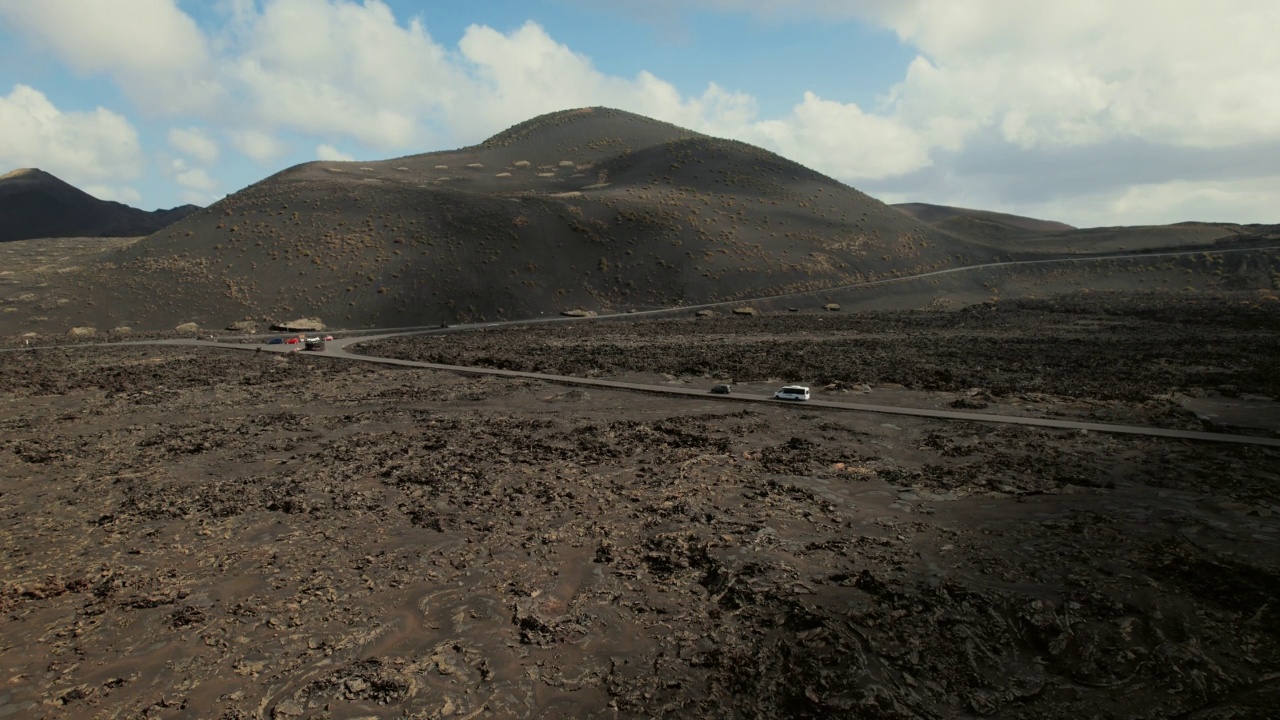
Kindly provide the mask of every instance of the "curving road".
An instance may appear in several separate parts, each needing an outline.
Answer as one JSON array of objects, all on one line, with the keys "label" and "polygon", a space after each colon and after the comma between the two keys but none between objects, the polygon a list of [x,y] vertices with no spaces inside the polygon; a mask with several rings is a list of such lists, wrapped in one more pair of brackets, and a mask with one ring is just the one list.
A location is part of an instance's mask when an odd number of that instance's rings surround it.
[{"label": "curving road", "polygon": [[[1030,426],[1072,430],[1273,447],[1280,447],[1280,439],[1208,432],[1004,415],[913,408],[822,400],[812,400],[801,403],[777,400],[770,396],[742,395],[712,395],[704,390],[490,368],[429,363],[356,354],[346,351],[351,345],[400,336],[421,335],[489,328],[556,322],[580,321],[585,318],[552,316],[542,318],[478,323],[444,328],[419,326],[366,331],[360,335],[330,341],[324,351],[312,351],[307,354],[354,361],[470,374],[530,379],[553,383],[670,395],[690,396],[727,402],[748,403],[774,403],[801,407],[856,411],[939,419]],[[1121,259],[1168,257],[1278,250],[1279,246],[1234,249],[1174,251],[1035,260],[1006,261],[952,268],[909,276],[885,279],[807,292],[606,315],[595,318],[651,316],[691,311],[882,285],[987,268],[1069,262],[1074,263]],[[4,349],[0,352],[58,348],[147,345],[179,345],[217,348],[243,351],[287,353],[298,351],[300,346],[233,343],[191,339],[169,339],[77,344]],[[236,338],[266,337],[259,335]]]},{"label": "curving road", "polygon": [[325,351],[302,351],[296,346],[232,344],[211,341],[181,340],[157,341],[153,344],[188,345],[234,349],[242,351],[286,353],[301,352],[314,356],[403,367],[435,370],[467,374],[538,380],[558,384],[690,397],[736,403],[772,403],[807,409],[830,409],[962,421],[1006,424],[1071,430],[1274,447],[1280,447],[1280,439],[1220,433],[1005,415],[913,408],[815,399],[803,402],[777,400],[771,396],[735,394],[710,394],[707,390],[647,384],[480,367],[430,363],[357,354],[346,350],[352,345],[395,336],[423,334],[420,330],[378,335],[345,338],[327,342]]}]

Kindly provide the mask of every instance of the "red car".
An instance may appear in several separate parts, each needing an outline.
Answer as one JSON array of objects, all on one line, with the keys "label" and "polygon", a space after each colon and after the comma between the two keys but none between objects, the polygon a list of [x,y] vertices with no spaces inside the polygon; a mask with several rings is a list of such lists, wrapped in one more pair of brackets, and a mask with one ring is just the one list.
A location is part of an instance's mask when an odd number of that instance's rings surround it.
[{"label": "red car", "polygon": [[287,344],[297,344],[301,341],[297,338],[295,337],[293,338],[289,338],[284,342]]},{"label": "red car", "polygon": [[327,335],[322,338],[325,342],[329,341],[333,341],[334,337],[331,335]]}]

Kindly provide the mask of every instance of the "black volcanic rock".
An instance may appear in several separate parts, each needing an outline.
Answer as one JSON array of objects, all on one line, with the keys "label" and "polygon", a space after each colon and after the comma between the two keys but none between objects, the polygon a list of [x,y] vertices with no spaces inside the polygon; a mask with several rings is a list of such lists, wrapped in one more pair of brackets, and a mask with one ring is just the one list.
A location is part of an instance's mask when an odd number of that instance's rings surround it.
[{"label": "black volcanic rock", "polygon": [[148,235],[181,219],[199,209],[191,204],[171,209],[148,212],[115,202],[100,200],[46,172],[36,169],[20,169],[0,177],[0,241],[61,237],[124,237]]}]

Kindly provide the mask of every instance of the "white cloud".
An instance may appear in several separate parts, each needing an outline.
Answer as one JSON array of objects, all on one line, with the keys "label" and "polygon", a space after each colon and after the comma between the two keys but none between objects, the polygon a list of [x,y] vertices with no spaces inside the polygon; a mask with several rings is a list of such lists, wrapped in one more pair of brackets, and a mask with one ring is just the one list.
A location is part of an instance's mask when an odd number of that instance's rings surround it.
[{"label": "white cloud", "polygon": [[[1280,142],[1280,45],[1271,36],[1280,23],[1280,4],[1270,0],[1131,0],[1121,3],[1018,0],[655,0],[645,12],[677,12],[693,5],[720,11],[756,13],[768,22],[870,22],[893,32],[920,53],[875,110],[804,93],[803,78],[797,78],[796,105],[781,116],[761,117],[754,97],[709,83],[701,94],[689,95],[646,71],[625,77],[603,73],[587,58],[531,22],[508,32],[472,25],[453,48],[435,41],[421,19],[400,20],[382,0],[222,0],[223,26],[203,31],[173,0],[121,0],[109,4],[61,0],[0,0],[0,19],[80,72],[111,76],[145,113],[180,117],[223,132],[233,149],[261,163],[273,163],[296,147],[316,147],[317,158],[348,158],[336,148],[355,146],[383,155],[467,144],[540,113],[588,105],[615,106],[706,132],[757,143],[848,182],[863,183],[927,172],[952,176],[955,185],[980,187],[991,178],[965,174],[974,154],[993,141],[1014,152],[1075,152],[1136,138],[1158,147],[1223,149]],[[1102,203],[1112,211],[1144,216],[1172,196],[1232,209],[1232,199],[1208,192],[1214,178],[1182,177],[1196,192],[1165,183],[1133,180],[1131,201]],[[206,166],[217,161],[219,147],[200,126],[170,130],[169,145]],[[991,185],[985,191],[1000,210],[1029,205]]]},{"label": "white cloud", "polygon": [[181,204],[187,204],[205,207],[212,204],[218,200],[221,196],[190,190],[185,190],[179,193],[178,197]]},{"label": "white cloud", "polygon": [[98,108],[90,112],[62,112],[41,91],[19,83],[7,97],[0,98],[0,167],[38,167],[76,185],[94,181],[108,188],[115,183],[137,177],[142,167],[142,155],[136,131],[126,119],[106,109]]},{"label": "white cloud", "polygon": [[352,156],[342,152],[331,145],[325,144],[319,144],[316,149],[316,156],[318,160],[327,161],[350,162],[356,159]]},{"label": "white cloud", "polygon": [[187,190],[198,191],[206,193],[218,187],[219,183],[204,168],[192,168],[184,158],[165,157],[161,156],[158,160],[158,164],[163,175]]},{"label": "white cloud", "polygon": [[1003,131],[1008,141],[1023,146],[1088,144],[1109,137],[1130,135],[1175,145],[1217,147],[1252,140],[1280,138],[1280,48],[1274,41],[1274,29],[1280,26],[1280,4],[1267,0],[1223,0],[1211,4],[1181,0],[1128,0],[1122,3],[997,0],[900,1],[868,0],[855,4],[923,53],[895,93],[899,115],[915,125],[940,116],[951,123],[976,118]]},{"label": "white cloud", "polygon": [[208,136],[206,132],[199,128],[193,127],[191,128],[171,128],[168,134],[168,143],[175,149],[206,164],[216,162],[218,155],[218,144]]},{"label": "white cloud", "polygon": [[923,139],[910,129],[890,119],[864,113],[855,105],[824,100],[811,93],[806,93],[803,101],[784,119],[757,123],[743,127],[740,134],[765,146],[773,148],[785,156],[843,179],[874,179],[910,172],[930,164],[929,155]]},{"label": "white cloud", "polygon": [[104,73],[113,77],[134,100],[147,109],[165,112],[204,110],[214,107],[221,94],[212,71],[213,64],[208,39],[193,20],[178,8],[173,0],[114,0],[110,2],[84,2],[80,0],[0,0],[0,17],[22,34],[50,47],[71,67],[81,73]]},{"label": "white cloud", "polygon": [[80,189],[91,195],[102,200],[112,201],[136,206],[141,202],[142,196],[137,190],[130,186],[122,185],[89,184]]},{"label": "white cloud", "polygon": [[177,174],[175,178],[178,183],[187,189],[209,191],[217,187],[218,183],[204,169],[192,169]]},{"label": "white cloud", "polygon": [[234,147],[244,155],[256,161],[265,163],[280,157],[289,152],[289,146],[279,138],[269,133],[258,130],[250,129],[229,132],[229,137]]},{"label": "white cloud", "polygon": [[[1232,181],[1192,182],[1180,181],[1129,186],[1116,197],[1091,197],[1084,203],[1082,198],[1072,198],[1061,211],[1082,219],[1085,225],[1113,225],[1117,217],[1125,218],[1128,224],[1156,224],[1183,221],[1275,223],[1280,215],[1274,208],[1280,208],[1280,175],[1267,178]],[[1051,211],[1056,209],[1052,204],[1045,209]]]},{"label": "white cloud", "polygon": [[432,41],[418,20],[401,27],[388,7],[377,0],[369,0],[361,5],[343,0],[276,0],[267,4],[260,15],[241,17],[247,25],[239,55],[231,60],[229,73],[248,104],[251,114],[266,125],[288,128],[315,135],[343,134],[377,148],[397,148],[424,141],[425,133],[418,119],[421,114],[441,111],[456,100],[467,83],[443,48]]}]

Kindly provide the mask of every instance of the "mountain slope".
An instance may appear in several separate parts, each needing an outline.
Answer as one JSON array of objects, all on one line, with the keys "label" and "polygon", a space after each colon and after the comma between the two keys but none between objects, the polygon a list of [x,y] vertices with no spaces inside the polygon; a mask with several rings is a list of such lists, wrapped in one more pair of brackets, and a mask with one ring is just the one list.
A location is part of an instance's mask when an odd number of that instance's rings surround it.
[{"label": "mountain slope", "polygon": [[0,177],[0,242],[27,239],[61,237],[123,237],[149,235],[181,219],[199,208],[192,205],[148,212],[119,203],[100,200],[40,169],[20,169]]},{"label": "mountain slope", "polygon": [[587,108],[541,116],[511,128],[476,146],[376,162],[313,162],[291,168],[236,193],[118,254],[99,280],[110,292],[98,306],[129,315],[103,320],[141,325],[187,320],[214,325],[248,316],[260,320],[312,315],[338,326],[384,326],[539,316],[579,307],[595,310],[648,309],[804,291],[981,261],[994,254],[920,222],[832,179],[757,147],[707,136],[633,114],[605,108]]},{"label": "mountain slope", "polygon": [[934,225],[941,225],[958,218],[966,218],[1000,224],[1035,234],[1073,230],[1073,226],[1061,222],[1049,221],[997,212],[923,203],[900,203],[892,206],[926,223]]}]

